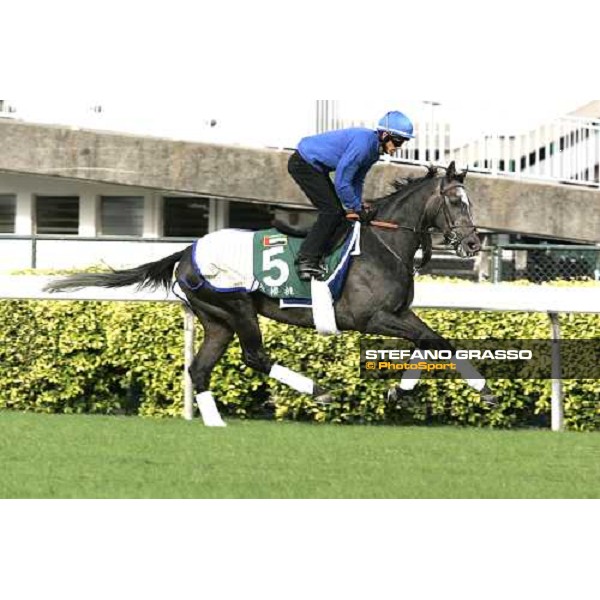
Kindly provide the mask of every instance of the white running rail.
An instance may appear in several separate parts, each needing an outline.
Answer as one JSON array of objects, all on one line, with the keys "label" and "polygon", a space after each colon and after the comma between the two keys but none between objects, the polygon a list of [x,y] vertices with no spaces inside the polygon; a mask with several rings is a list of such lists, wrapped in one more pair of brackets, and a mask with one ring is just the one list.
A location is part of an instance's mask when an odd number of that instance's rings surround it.
[{"label": "white running rail", "polygon": [[600,121],[571,117],[563,117],[549,122],[531,131],[510,136],[498,134],[485,136],[450,152],[445,156],[476,171],[515,178],[543,180],[580,185],[600,187],[599,169],[600,161]]}]

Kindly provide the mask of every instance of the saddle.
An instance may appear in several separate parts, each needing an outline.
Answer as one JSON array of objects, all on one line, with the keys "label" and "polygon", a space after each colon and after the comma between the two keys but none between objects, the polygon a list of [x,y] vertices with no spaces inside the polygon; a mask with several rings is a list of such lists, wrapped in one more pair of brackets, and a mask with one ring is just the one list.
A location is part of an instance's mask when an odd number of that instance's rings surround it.
[{"label": "saddle", "polygon": [[[344,220],[337,228],[333,235],[329,244],[325,249],[325,257],[337,251],[344,242],[353,226],[351,222]],[[274,219],[271,226],[280,233],[293,238],[304,239],[307,237],[311,229],[311,226],[301,227],[295,227],[284,222],[278,219]]]}]

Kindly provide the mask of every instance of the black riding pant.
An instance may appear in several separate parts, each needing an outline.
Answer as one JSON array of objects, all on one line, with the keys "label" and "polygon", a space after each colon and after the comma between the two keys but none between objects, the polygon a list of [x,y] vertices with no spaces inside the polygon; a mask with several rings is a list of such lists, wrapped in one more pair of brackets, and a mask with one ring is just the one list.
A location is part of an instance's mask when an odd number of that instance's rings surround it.
[{"label": "black riding pant", "polygon": [[290,174],[312,203],[318,210],[318,218],[301,247],[299,253],[301,257],[322,257],[330,248],[332,239],[338,227],[344,222],[345,212],[335,190],[334,186],[328,174],[320,172],[304,160],[299,153],[295,152],[290,158],[288,164],[288,170]]}]

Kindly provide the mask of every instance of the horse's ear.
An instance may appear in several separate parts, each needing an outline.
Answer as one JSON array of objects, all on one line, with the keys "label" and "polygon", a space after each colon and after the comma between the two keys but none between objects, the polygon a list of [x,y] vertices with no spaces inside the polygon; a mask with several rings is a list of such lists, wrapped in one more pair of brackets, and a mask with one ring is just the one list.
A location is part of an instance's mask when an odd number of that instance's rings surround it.
[{"label": "horse's ear", "polygon": [[461,173],[456,176],[456,178],[460,183],[464,183],[464,181],[468,173],[468,168],[464,170]]},{"label": "horse's ear", "polygon": [[437,174],[437,167],[430,163],[427,168],[428,168],[428,171],[426,175],[426,178],[434,178]]},{"label": "horse's ear", "polygon": [[448,167],[447,169],[446,176],[447,180],[450,181],[454,180],[456,177],[456,166],[455,161],[452,161]]}]

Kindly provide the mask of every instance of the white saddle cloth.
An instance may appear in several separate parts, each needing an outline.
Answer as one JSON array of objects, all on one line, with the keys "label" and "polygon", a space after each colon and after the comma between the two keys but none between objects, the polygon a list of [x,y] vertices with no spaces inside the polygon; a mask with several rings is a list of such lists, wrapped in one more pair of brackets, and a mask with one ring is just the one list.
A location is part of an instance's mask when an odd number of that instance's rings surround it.
[{"label": "white saddle cloth", "polygon": [[220,291],[256,291],[258,284],[253,273],[253,240],[255,232],[235,229],[224,229],[207,235],[197,241],[194,247],[194,261],[202,276],[211,286]]}]

